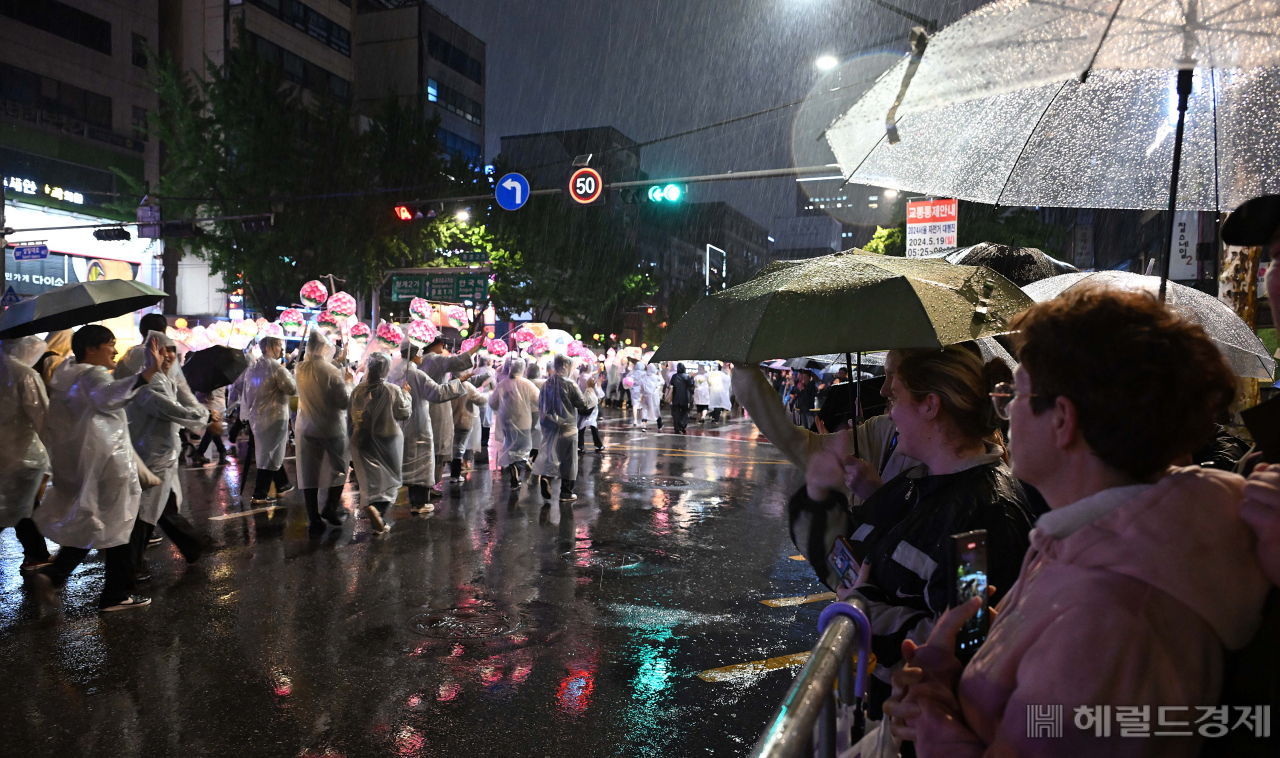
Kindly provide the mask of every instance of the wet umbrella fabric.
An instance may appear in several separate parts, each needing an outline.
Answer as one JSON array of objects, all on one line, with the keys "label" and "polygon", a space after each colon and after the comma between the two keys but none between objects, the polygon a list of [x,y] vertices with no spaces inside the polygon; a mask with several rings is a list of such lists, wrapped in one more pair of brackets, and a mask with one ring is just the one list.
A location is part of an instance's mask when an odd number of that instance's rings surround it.
[{"label": "wet umbrella fabric", "polygon": [[193,391],[207,393],[219,388],[231,385],[249,367],[244,351],[224,346],[213,346],[190,354],[182,369],[188,383]]},{"label": "wet umbrella fabric", "polygon": [[938,347],[1006,332],[1013,316],[1033,303],[1018,287],[989,269],[948,264],[939,260],[906,259],[867,254],[838,253],[775,268],[744,283],[699,301],[672,330],[663,343],[654,360],[713,359],[744,363],[836,352],[877,351],[896,348]]},{"label": "wet umbrella fabric", "polygon": [[999,273],[1022,288],[1036,281],[1063,274],[1076,272],[1080,270],[1075,266],[1053,258],[1037,248],[1021,247],[985,242],[970,246],[939,251],[924,257],[941,258],[951,263],[960,265],[985,266]]},{"label": "wet umbrella fabric", "polygon": [[64,285],[9,307],[0,320],[0,338],[13,338],[74,327],[126,314],[158,303],[167,296],[163,291],[137,281],[118,279],[108,279]]},{"label": "wet umbrella fabric", "polygon": [[[1227,306],[1214,297],[1195,289],[1169,282],[1166,298],[1169,305],[1189,320],[1203,327],[1238,376],[1270,380],[1275,373],[1275,361],[1268,353],[1264,344],[1247,324]],[[1024,287],[1024,291],[1037,302],[1046,301],[1076,286],[1095,285],[1143,290],[1155,295],[1159,291],[1160,277],[1118,271],[1072,273],[1040,281]]]}]

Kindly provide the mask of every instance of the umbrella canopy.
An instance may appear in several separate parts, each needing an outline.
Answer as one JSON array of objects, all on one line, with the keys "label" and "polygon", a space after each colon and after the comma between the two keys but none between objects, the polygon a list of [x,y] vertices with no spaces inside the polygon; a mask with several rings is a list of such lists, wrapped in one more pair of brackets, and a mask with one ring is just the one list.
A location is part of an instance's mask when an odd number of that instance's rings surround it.
[{"label": "umbrella canopy", "polygon": [[[1237,314],[1216,298],[1195,289],[1169,282],[1165,301],[1187,319],[1203,327],[1238,376],[1271,380],[1275,370],[1275,361],[1268,353],[1264,344]],[[1147,291],[1154,295],[1159,291],[1160,277],[1117,271],[1069,273],[1024,286],[1024,291],[1037,302],[1046,301],[1076,286],[1087,285],[1117,287]]]},{"label": "umbrella canopy", "polygon": [[0,319],[0,338],[13,338],[69,328],[126,314],[158,303],[167,296],[165,292],[137,281],[117,279],[108,279],[64,285],[9,307]]},{"label": "umbrella canopy", "polygon": [[1036,248],[1018,247],[984,242],[969,247],[948,249],[924,257],[941,258],[951,263],[960,265],[985,266],[997,272],[1021,287],[1046,278],[1079,271],[1077,267],[1053,258]]},{"label": "umbrella canopy", "polygon": [[248,367],[247,357],[243,351],[228,347],[217,345],[191,353],[183,366],[183,372],[192,390],[205,393],[233,384]]},{"label": "umbrella canopy", "polygon": [[1011,282],[987,268],[951,265],[941,260],[895,258],[869,254],[839,253],[780,266],[751,280],[701,300],[673,328],[658,350],[658,360],[707,359],[747,362],[848,351],[879,351],[896,348],[936,347],[1007,332],[1010,319],[1033,302]]}]

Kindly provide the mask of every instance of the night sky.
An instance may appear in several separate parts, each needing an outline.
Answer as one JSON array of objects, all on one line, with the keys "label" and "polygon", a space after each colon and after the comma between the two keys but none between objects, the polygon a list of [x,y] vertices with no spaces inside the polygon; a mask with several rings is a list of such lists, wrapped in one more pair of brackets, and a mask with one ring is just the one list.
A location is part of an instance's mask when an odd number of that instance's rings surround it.
[{"label": "night sky", "polygon": [[[820,88],[872,80],[904,52],[911,22],[864,0],[430,0],[437,7],[487,43],[486,157],[498,155],[501,136],[610,124],[638,142],[801,99]],[[856,85],[791,109],[643,149],[641,169],[657,177],[828,163],[832,158],[817,133],[862,91]],[[690,201],[727,200],[767,227],[773,216],[792,216],[796,205],[793,179],[690,186]],[[981,0],[904,0],[901,7],[944,24],[983,4]],[[834,53],[846,63],[825,75],[814,67],[815,58]],[[875,52],[854,51],[892,38]]]}]

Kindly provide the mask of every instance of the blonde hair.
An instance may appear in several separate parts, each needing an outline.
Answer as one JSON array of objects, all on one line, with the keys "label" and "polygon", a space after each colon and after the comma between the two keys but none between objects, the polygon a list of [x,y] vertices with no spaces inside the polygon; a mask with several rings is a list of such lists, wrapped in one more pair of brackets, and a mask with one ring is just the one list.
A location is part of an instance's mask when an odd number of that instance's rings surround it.
[{"label": "blonde hair", "polygon": [[1001,422],[995,414],[989,394],[997,383],[1012,381],[1012,372],[1002,360],[994,359],[985,363],[976,351],[959,345],[953,345],[940,349],[919,349],[893,351],[898,358],[896,377],[918,402],[931,394],[938,396],[943,411],[964,437],[998,445],[1007,461]]}]

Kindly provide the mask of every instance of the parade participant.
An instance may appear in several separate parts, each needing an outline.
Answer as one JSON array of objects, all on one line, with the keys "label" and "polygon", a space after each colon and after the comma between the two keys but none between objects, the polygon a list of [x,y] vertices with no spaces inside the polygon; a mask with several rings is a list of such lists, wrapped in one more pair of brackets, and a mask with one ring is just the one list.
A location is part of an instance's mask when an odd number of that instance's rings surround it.
[{"label": "parade participant", "polygon": [[[444,384],[448,374],[459,374],[473,367],[475,356],[483,346],[478,340],[470,349],[456,355],[449,355],[446,349],[443,336],[437,336],[424,350],[420,364],[421,370],[437,384]],[[441,401],[432,401],[430,412],[434,436],[435,469],[433,473],[433,481],[437,481],[442,477],[444,462],[452,459],[453,433],[453,413],[451,404]]]},{"label": "parade participant", "polygon": [[45,351],[32,367],[42,377],[47,393],[54,369],[71,353],[70,342],[74,332],[70,329],[49,332],[45,338],[46,345]]},{"label": "parade participant", "polygon": [[46,344],[36,336],[3,341],[4,356],[0,356],[0,530],[13,526],[25,556],[20,570],[29,571],[48,565],[50,558],[45,541],[31,517],[40,491],[49,470],[49,457],[38,433],[43,429],[49,401],[43,381],[31,367],[45,351]]},{"label": "parade participant", "polygon": [[106,327],[87,324],[72,336],[73,358],[65,359],[55,371],[51,383],[53,391],[44,427],[44,441],[50,453],[52,477],[46,496],[32,517],[42,533],[62,547],[52,563],[31,575],[39,597],[45,603],[55,602],[54,589],[61,586],[92,549],[101,551],[107,572],[99,601],[99,611],[110,612],[149,605],[149,597],[133,595],[132,558],[129,539],[138,513],[141,492],[138,467],[131,443],[125,410],[140,389],[160,371],[164,353],[156,341],[145,343],[143,368],[137,376],[113,381],[109,370],[115,367],[116,336]]},{"label": "parade participant", "polygon": [[725,412],[725,417],[728,421],[728,413],[731,408],[731,398],[730,377],[724,370],[724,364],[717,363],[714,370],[708,375],[708,381],[711,416],[712,423],[719,423],[722,411]]},{"label": "parade participant", "polygon": [[179,436],[179,424],[201,423],[207,420],[208,412],[204,407],[189,408],[179,403],[175,386],[167,374],[177,357],[176,344],[161,332],[149,332],[145,342],[159,344],[164,352],[159,372],[142,387],[126,410],[131,441],[141,461],[163,483],[142,491],[139,509],[130,540],[136,581],[147,581],[150,577],[142,556],[158,524],[190,564],[202,555],[207,542],[180,513],[183,497],[179,475],[181,443]]},{"label": "parade participant", "polygon": [[594,373],[594,368],[588,364],[581,371],[578,380],[578,386],[590,411],[587,415],[580,415],[578,423],[578,452],[580,456],[584,452],[586,431],[590,428],[596,452],[602,451],[604,447],[598,429],[598,419],[600,406],[606,396],[599,386],[599,377]]},{"label": "parade participant", "polygon": [[539,390],[523,376],[525,362],[516,355],[509,355],[504,366],[503,375],[489,398],[489,406],[495,413],[495,419],[501,431],[502,441],[498,458],[499,467],[507,471],[509,484],[513,490],[518,488],[523,478],[529,471],[533,431],[538,419]]},{"label": "parade participant", "polygon": [[694,383],[692,379],[686,372],[686,368],[683,363],[679,363],[671,380],[671,402],[673,421],[673,425],[677,434],[686,434],[689,408],[693,400],[694,390]]},{"label": "parade participant", "polygon": [[647,428],[647,423],[652,419],[656,421],[657,430],[662,430],[662,421],[660,411],[660,407],[664,386],[664,382],[657,365],[649,363],[641,381],[642,389],[643,419],[642,428]]},{"label": "parade participant", "polygon": [[468,440],[476,423],[477,409],[482,406],[487,407],[488,398],[478,391],[472,382],[478,378],[473,375],[469,380],[461,382],[466,394],[453,399],[451,403],[453,426],[453,439],[451,447],[450,470],[450,483],[455,484],[464,484],[466,479],[462,472],[462,466]]},{"label": "parade participant", "polygon": [[613,407],[618,408],[622,408],[622,398],[621,387],[622,373],[619,367],[619,357],[615,356],[607,360],[605,370],[607,386],[606,394],[609,404]]},{"label": "parade participant", "polygon": [[[242,375],[241,417],[248,419],[254,444],[256,471],[252,502],[260,504],[277,500],[286,492],[292,489],[283,466],[289,438],[289,398],[297,395],[297,385],[294,378],[282,364],[284,349],[283,341],[276,337],[265,337],[260,342],[261,356]],[[274,483],[275,496],[271,497],[270,489]]]},{"label": "parade participant", "polygon": [[211,461],[203,456],[210,444],[214,445],[218,452],[218,465],[225,465],[227,461],[227,451],[222,437],[224,429],[223,419],[226,415],[227,387],[219,387],[208,393],[200,392],[195,393],[196,398],[209,412],[208,416],[209,420],[201,440],[192,453],[191,464],[196,467],[203,466]]},{"label": "parade participant", "polygon": [[435,493],[432,487],[436,483],[435,440],[432,411],[437,406],[446,407],[449,401],[466,393],[461,383],[468,376],[467,372],[443,384],[438,383],[420,369],[424,357],[418,348],[406,340],[401,349],[402,359],[391,374],[390,381],[407,389],[410,397],[411,416],[403,423],[404,447],[402,471],[403,483],[407,485],[411,512],[422,513],[433,511],[435,506],[429,501]]},{"label": "parade participant", "polygon": [[629,380],[629,399],[631,407],[632,427],[642,427],[641,421],[643,412],[643,384],[646,373],[639,363],[632,359],[631,366],[624,380],[624,387]]},{"label": "parade participant", "polygon": [[577,453],[576,442],[578,413],[586,410],[586,405],[576,384],[569,379],[575,359],[557,354],[554,359],[554,373],[548,377],[538,396],[539,424],[543,438],[543,452],[535,466],[535,472],[539,477],[540,491],[543,499],[551,499],[550,481],[558,475],[561,479],[560,501],[571,501],[577,499],[573,489],[577,474]]},{"label": "parade participant", "polygon": [[709,383],[705,366],[699,366],[698,372],[694,379],[694,387],[693,402],[697,412],[697,419],[700,425],[704,425],[709,411],[710,400]]},{"label": "parade participant", "polygon": [[[543,373],[543,368],[537,357],[530,357],[526,359],[524,373],[525,377],[534,387],[539,392],[546,382]],[[539,450],[542,445],[542,435],[540,427],[535,417],[531,427],[531,446],[528,459],[529,463],[536,462]]]},{"label": "parade participant", "polygon": [[[296,370],[296,384],[299,397],[299,406],[295,428],[296,465],[298,485],[303,491],[311,532],[323,531],[326,523],[341,527],[347,515],[341,500],[350,462],[347,421],[351,390],[351,373],[338,368],[334,362],[335,347],[322,331],[312,329],[308,338],[305,357]],[[319,491],[326,488],[328,495],[323,513],[319,507]]]},{"label": "parade participant", "polygon": [[391,529],[386,519],[387,511],[394,502],[402,483],[402,469],[404,441],[400,423],[409,419],[412,414],[411,397],[399,387],[385,381],[390,369],[390,359],[384,353],[376,352],[368,355],[364,379],[353,391],[351,399],[352,434],[351,439],[353,461],[360,484],[360,503],[368,514],[372,531],[382,533]]}]

